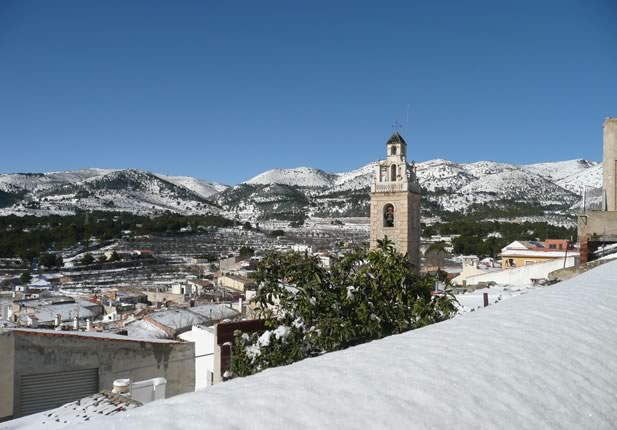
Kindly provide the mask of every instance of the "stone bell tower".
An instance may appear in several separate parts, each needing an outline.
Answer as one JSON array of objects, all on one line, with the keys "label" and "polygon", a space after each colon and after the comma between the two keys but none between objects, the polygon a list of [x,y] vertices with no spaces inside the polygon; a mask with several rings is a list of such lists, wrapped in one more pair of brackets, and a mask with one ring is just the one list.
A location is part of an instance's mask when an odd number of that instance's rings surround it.
[{"label": "stone bell tower", "polygon": [[379,162],[376,178],[371,186],[370,199],[370,249],[377,247],[377,241],[386,237],[393,242],[396,248],[400,253],[407,254],[413,265],[418,269],[420,264],[420,207],[421,203],[420,190],[416,175],[415,164],[407,164],[407,144],[399,133],[395,132],[386,143],[387,158]]}]

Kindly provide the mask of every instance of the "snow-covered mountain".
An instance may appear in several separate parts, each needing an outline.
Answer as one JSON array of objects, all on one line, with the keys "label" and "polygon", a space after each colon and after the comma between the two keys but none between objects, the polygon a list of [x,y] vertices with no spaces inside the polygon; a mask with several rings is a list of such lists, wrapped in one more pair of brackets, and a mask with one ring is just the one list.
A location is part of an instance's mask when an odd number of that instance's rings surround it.
[{"label": "snow-covered mountain", "polygon": [[[546,212],[566,212],[580,200],[583,184],[591,188],[601,186],[601,165],[591,161],[581,160],[525,165],[518,165],[485,161],[464,164],[441,159],[437,159],[417,164],[418,179],[424,192],[423,208],[426,215],[433,215],[445,212],[474,212],[480,210],[516,211],[517,215],[528,213],[536,215]],[[329,173],[313,168],[281,169],[270,170],[214,196],[217,202],[227,210],[242,218],[260,219],[269,218],[296,219],[300,216],[368,216],[368,188],[374,179],[377,162],[347,173]]]},{"label": "snow-covered mountain", "polygon": [[207,198],[230,187],[228,186],[217,182],[213,182],[188,176],[171,176],[159,174],[155,174],[156,176],[165,181],[170,182],[180,187],[186,188],[205,198]]},{"label": "snow-covered mountain", "polygon": [[134,213],[153,214],[168,211],[192,214],[220,213],[220,209],[216,207],[205,197],[226,189],[222,185],[199,180],[194,178],[168,177],[134,169],[86,169],[70,172],[55,172],[40,174],[0,174],[0,214],[47,214],[51,213],[66,214],[81,210],[129,211]]},{"label": "snow-covered mountain", "polygon": [[[297,220],[309,216],[339,217],[368,215],[368,191],[376,172],[377,161],[352,171],[343,173],[329,173],[319,169],[307,167],[269,170],[233,187],[218,183],[186,176],[171,176],[130,169],[87,169],[69,172],[55,172],[40,174],[0,174],[0,214],[17,213],[28,214],[71,213],[77,210],[113,210],[155,214],[164,211],[192,214],[218,213],[229,217],[254,220],[267,219]],[[423,213],[428,216],[452,213],[477,213],[481,216],[496,212],[515,216],[568,213],[578,206],[586,186],[589,200],[601,185],[602,167],[600,163],[584,160],[518,165],[488,161],[460,163],[439,159],[417,164],[417,175],[423,191]]]},{"label": "snow-covered mountain", "polygon": [[310,188],[330,187],[336,178],[336,174],[329,174],[319,169],[306,167],[300,167],[292,169],[275,169],[264,172],[245,182],[250,185],[264,185],[275,184],[286,185]]}]

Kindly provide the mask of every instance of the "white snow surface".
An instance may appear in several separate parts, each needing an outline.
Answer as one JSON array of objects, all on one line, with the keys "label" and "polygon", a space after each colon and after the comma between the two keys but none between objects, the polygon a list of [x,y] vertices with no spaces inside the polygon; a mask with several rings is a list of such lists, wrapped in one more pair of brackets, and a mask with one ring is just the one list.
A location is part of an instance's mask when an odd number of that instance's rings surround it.
[{"label": "white snow surface", "polygon": [[584,172],[593,167],[602,164],[597,162],[581,159],[570,160],[557,162],[549,162],[530,164],[523,166],[525,170],[554,181],[556,181]]},{"label": "white snow surface", "polygon": [[172,183],[178,186],[186,188],[203,197],[206,198],[223,191],[229,187],[229,186],[216,182],[209,181],[188,176],[171,176],[160,174],[154,174],[159,178]]},{"label": "white snow surface", "polygon": [[326,187],[331,185],[334,179],[335,175],[327,173],[319,169],[307,167],[300,167],[289,169],[275,169],[264,172],[245,182],[248,184],[275,184],[291,185],[305,187]]},{"label": "white snow surface", "polygon": [[80,425],[80,429],[120,430],[132,428],[165,429],[303,429],[307,428],[366,429],[595,429],[614,429],[617,421],[617,294],[617,262],[611,262],[562,283],[529,292],[496,305],[460,316],[445,322],[280,368],[270,369],[252,377],[235,379],[202,391],[155,402],[121,415]]}]

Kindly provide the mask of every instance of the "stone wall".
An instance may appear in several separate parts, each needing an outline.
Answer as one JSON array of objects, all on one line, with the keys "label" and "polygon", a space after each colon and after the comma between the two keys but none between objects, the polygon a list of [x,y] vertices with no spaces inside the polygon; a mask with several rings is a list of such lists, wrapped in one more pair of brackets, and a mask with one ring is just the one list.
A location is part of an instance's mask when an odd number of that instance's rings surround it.
[{"label": "stone wall", "polygon": [[603,236],[606,236],[607,240],[612,240],[611,237],[617,237],[617,212],[605,211],[591,211],[578,215],[578,237],[588,236],[590,237],[597,236],[601,241]]},{"label": "stone wall", "polygon": [[[20,404],[20,378],[24,375],[59,372],[73,370],[99,368],[99,391],[104,389],[111,390],[115,379],[129,378],[135,381],[150,379],[156,377],[167,378],[166,392],[168,397],[183,393],[194,391],[195,373],[194,361],[195,349],[194,343],[120,339],[112,335],[108,338],[83,335],[50,334],[46,331],[41,332],[13,330],[10,335],[14,337],[14,384],[13,397],[15,416],[19,416]],[[0,362],[4,361],[5,357],[9,352],[3,349],[0,353]],[[6,401],[3,397],[0,404]]]}]

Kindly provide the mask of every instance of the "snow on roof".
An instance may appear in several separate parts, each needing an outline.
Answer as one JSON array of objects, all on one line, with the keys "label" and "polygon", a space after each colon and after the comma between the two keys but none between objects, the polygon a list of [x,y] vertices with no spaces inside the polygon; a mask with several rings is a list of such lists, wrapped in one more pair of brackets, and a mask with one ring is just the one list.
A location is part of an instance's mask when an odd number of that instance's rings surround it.
[{"label": "snow on roof", "polygon": [[29,426],[35,428],[43,428],[47,430],[52,430],[86,422],[117,414],[121,412],[141,406],[142,403],[127,397],[107,391],[103,391],[75,401],[70,402],[57,408],[20,418],[0,425],[0,429],[4,428],[9,429],[16,429]]},{"label": "snow on roof", "polygon": [[188,309],[193,312],[206,317],[209,319],[220,319],[231,318],[239,315],[239,312],[231,308],[225,304],[208,304],[204,305],[200,305]]},{"label": "snow on roof", "polygon": [[52,286],[48,280],[39,278],[39,279],[30,283],[30,287],[39,288],[48,288]]},{"label": "snow on roof", "polygon": [[146,319],[150,319],[168,327],[176,329],[181,329],[192,326],[196,324],[202,324],[211,321],[234,317],[240,313],[224,304],[209,304],[187,308],[180,308],[163,310],[149,314]]},{"label": "snow on roof", "polygon": [[[46,305],[42,305],[38,307],[33,307],[29,315],[35,315],[41,323],[54,321],[56,315],[60,315],[62,321],[69,321],[78,316],[81,319],[92,318],[97,315],[89,309],[81,304],[68,302],[69,303],[62,303]],[[24,319],[28,316],[24,314],[19,319]]]},{"label": "snow on roof", "polygon": [[153,325],[143,320],[139,320],[126,324],[124,328],[127,330],[128,336],[136,338],[145,339],[163,339],[169,337],[166,333],[161,330]]},{"label": "snow on roof", "polygon": [[82,429],[136,428],[161,429],[238,428],[265,429],[282,428],[337,428],[458,429],[496,428],[501,430],[550,428],[567,429],[613,429],[617,418],[617,306],[617,261],[591,270],[571,280],[537,290],[455,319],[276,369],[270,369],[251,377],[229,381],[200,392],[186,394],[146,405],[131,412],[84,425]]}]

